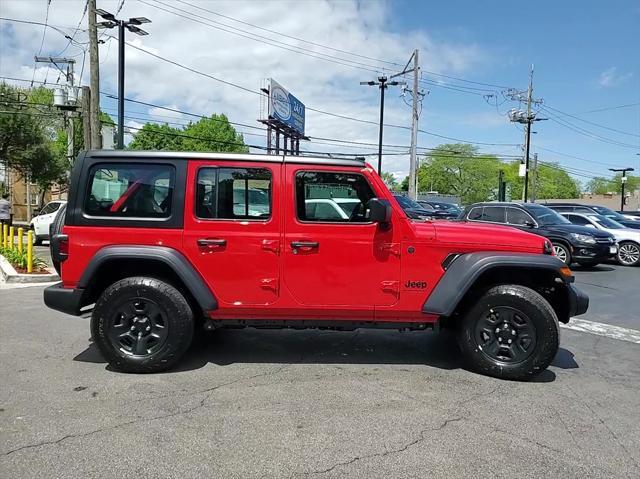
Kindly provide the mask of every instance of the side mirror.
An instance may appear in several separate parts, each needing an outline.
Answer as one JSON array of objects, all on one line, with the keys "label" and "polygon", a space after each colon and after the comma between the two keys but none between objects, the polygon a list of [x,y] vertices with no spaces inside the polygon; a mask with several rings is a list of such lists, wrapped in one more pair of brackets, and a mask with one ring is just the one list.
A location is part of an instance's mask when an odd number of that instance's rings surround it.
[{"label": "side mirror", "polygon": [[536,226],[534,222],[530,221],[526,221],[525,223],[525,227],[526,226],[530,228],[535,228]]},{"label": "side mirror", "polygon": [[392,208],[390,204],[387,200],[375,198],[373,198],[369,201],[368,206],[370,211],[369,215],[369,219],[373,222],[383,224],[388,224],[391,222],[392,212]]}]

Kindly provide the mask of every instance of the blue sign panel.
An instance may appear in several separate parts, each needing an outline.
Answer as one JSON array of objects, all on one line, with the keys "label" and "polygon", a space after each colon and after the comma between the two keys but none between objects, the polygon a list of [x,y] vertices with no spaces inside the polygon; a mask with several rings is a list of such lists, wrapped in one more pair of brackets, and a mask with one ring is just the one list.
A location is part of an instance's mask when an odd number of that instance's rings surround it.
[{"label": "blue sign panel", "polygon": [[277,120],[286,126],[294,130],[301,135],[304,135],[305,125],[305,108],[304,104],[291,94],[279,84],[271,78],[269,94],[269,114],[270,118]]}]

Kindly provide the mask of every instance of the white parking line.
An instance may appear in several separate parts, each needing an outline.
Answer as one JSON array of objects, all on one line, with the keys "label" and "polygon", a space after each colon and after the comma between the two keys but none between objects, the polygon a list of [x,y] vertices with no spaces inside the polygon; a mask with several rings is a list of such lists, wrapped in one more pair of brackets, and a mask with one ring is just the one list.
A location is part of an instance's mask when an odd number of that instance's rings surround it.
[{"label": "white parking line", "polygon": [[568,324],[559,324],[563,328],[593,334],[619,340],[640,344],[640,331],[602,323],[593,321],[575,318],[572,318]]}]

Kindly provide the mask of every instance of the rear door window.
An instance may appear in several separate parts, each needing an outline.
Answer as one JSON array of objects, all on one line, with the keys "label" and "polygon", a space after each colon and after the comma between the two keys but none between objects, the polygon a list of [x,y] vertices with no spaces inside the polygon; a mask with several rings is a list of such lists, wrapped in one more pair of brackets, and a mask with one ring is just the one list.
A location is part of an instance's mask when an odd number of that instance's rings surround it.
[{"label": "rear door window", "polygon": [[271,217],[272,176],[270,169],[260,168],[222,168],[207,167],[199,169],[197,177],[196,202],[196,216],[205,219],[248,219],[265,220]]},{"label": "rear door window", "polygon": [[116,164],[98,164],[92,167],[89,174],[89,186],[84,205],[84,213],[90,216],[100,217],[161,218],[167,218],[171,216],[171,202],[175,181],[175,171],[172,165],[118,163]]},{"label": "rear door window", "polygon": [[496,206],[488,206],[483,208],[482,216],[480,220],[483,221],[499,223],[505,223],[505,208]]}]

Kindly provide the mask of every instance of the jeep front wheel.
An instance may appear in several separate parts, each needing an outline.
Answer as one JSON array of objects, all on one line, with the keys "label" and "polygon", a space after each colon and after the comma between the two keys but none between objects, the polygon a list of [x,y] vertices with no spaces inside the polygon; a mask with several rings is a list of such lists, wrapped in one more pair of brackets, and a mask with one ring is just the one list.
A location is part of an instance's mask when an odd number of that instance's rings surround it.
[{"label": "jeep front wheel", "polygon": [[104,357],[113,368],[121,372],[144,373],[159,372],[170,368],[179,361],[191,344],[194,326],[193,313],[187,301],[181,293],[171,285],[160,280],[146,277],[129,277],[114,283],[105,290],[95,304],[91,322],[92,336]]},{"label": "jeep front wheel", "polygon": [[488,290],[465,315],[459,329],[459,343],[466,360],[471,368],[481,373],[500,378],[520,380],[530,378],[546,369],[557,353],[559,346],[559,326],[557,317],[552,307],[540,294],[529,288],[518,285],[501,285]]}]

